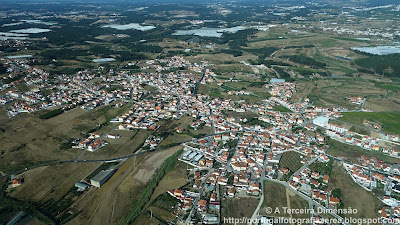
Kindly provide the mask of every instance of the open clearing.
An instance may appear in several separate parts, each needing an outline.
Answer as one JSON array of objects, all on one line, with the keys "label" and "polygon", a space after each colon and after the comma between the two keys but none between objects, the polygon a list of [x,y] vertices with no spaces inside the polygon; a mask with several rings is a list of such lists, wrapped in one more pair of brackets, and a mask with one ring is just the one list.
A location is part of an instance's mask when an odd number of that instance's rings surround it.
[{"label": "open clearing", "polygon": [[186,183],[186,177],[187,173],[186,172],[187,168],[187,164],[180,161],[177,161],[177,162],[173,170],[167,173],[159,183],[154,192],[149,202],[150,202],[155,199],[160,195],[168,191],[169,190],[179,188],[185,185]]},{"label": "open clearing", "polygon": [[100,188],[95,190],[94,192],[81,198],[74,208],[81,213],[68,223],[70,224],[120,224],[133,206],[136,200],[140,198],[142,190],[144,189],[146,184],[152,177],[155,172],[167,158],[182,148],[179,145],[165,150],[160,150],[138,157],[128,159],[121,167],[111,178],[111,179]]},{"label": "open clearing", "polygon": [[[60,149],[61,144],[68,142],[73,139],[84,138],[82,134],[98,127],[99,123],[103,123],[129,109],[130,104],[126,104],[120,108],[114,108],[110,105],[101,107],[88,111],[78,108],[65,112],[59,115],[46,120],[42,120],[37,117],[44,112],[39,112],[27,114],[22,114],[11,119],[1,116],[0,121],[0,127],[3,132],[0,132],[0,144],[4,153],[0,160],[0,172],[6,173],[34,165],[50,161],[67,160],[75,159],[80,154],[82,150],[76,149]],[[101,159],[107,157],[116,157],[131,154],[138,148],[151,131],[140,131],[136,136],[132,138],[133,132],[125,132],[113,131],[115,124],[107,124],[100,129],[106,133],[110,132],[120,134],[122,138],[115,140],[108,139],[109,145],[93,153],[85,153],[84,159]]]},{"label": "open clearing", "polygon": [[340,165],[336,165],[333,172],[327,189],[332,190],[338,188],[342,190],[342,200],[344,208],[350,207],[358,210],[357,214],[346,215],[355,218],[377,218],[377,214],[376,210],[377,206],[377,199],[372,194],[372,193],[365,190],[353,181],[351,177],[347,173],[345,169]]},{"label": "open clearing", "polygon": [[[303,209],[308,207],[308,203],[303,199],[292,192],[288,189],[283,186],[283,185],[269,181],[264,181],[264,201],[262,206],[260,210],[260,214],[272,217],[276,217],[280,216],[285,217],[290,217],[290,215],[284,213],[284,208],[282,207],[287,207],[293,209]],[[271,207],[273,210],[275,212],[275,209],[279,209],[279,213],[277,210],[277,213],[269,214],[266,213],[266,207]],[[296,218],[307,218],[310,216],[307,214],[303,214],[295,215],[291,215]]]},{"label": "open clearing", "polygon": [[400,159],[391,157],[380,152],[369,150],[362,149],[361,147],[345,144],[329,138],[328,140],[327,138],[327,143],[329,146],[327,153],[334,156],[342,156],[346,158],[348,160],[353,163],[359,163],[359,160],[362,155],[364,155],[368,157],[375,157],[379,160],[383,160],[387,163],[394,164],[399,164],[400,163]]},{"label": "open clearing", "polygon": [[297,152],[291,151],[289,152],[287,152],[283,153],[279,163],[279,167],[282,168],[287,168],[294,173],[295,172],[301,168],[303,164],[300,162],[302,158],[306,157]]},{"label": "open clearing", "polygon": [[[69,163],[36,168],[23,173],[20,176],[24,178],[24,183],[9,194],[12,197],[25,201],[32,201],[41,205],[54,202],[58,200],[73,187],[75,183],[81,180],[100,164],[98,163]],[[42,182],[46,180],[52,182]]]},{"label": "open clearing", "polygon": [[400,134],[400,112],[345,112],[347,113],[343,113],[343,117],[339,119],[341,120],[359,125],[363,125],[363,123],[364,119],[369,120],[368,121],[380,123],[382,126],[382,130],[388,132],[392,134]]},{"label": "open clearing", "polygon": [[[229,198],[223,198],[221,201],[221,218],[226,218],[231,217],[236,218],[240,218],[244,217],[251,218],[252,215],[254,211],[257,207],[259,202],[258,198],[247,197],[235,198],[231,198],[227,197]],[[242,223],[237,223],[240,224]]]},{"label": "open clearing", "polygon": [[23,114],[8,120],[2,121],[0,123],[0,127],[6,132],[0,133],[0,145],[5,152],[0,161],[0,171],[6,171],[8,172],[42,162],[57,160],[65,160],[74,158],[78,155],[78,151],[59,150],[59,147],[62,142],[67,141],[71,138],[80,138],[80,131],[74,128],[75,118],[80,116],[86,112],[81,109],[75,109],[47,120],[41,120],[33,114]]},{"label": "open clearing", "polygon": [[[265,181],[264,184],[264,199],[260,212],[266,215],[266,207],[272,207],[272,210],[273,209],[277,208],[282,212],[275,216],[289,216],[288,214],[284,214],[282,210],[280,209],[283,209],[283,207],[287,207],[287,204],[286,189],[283,185],[269,181]],[[273,215],[268,215],[271,216]]]}]

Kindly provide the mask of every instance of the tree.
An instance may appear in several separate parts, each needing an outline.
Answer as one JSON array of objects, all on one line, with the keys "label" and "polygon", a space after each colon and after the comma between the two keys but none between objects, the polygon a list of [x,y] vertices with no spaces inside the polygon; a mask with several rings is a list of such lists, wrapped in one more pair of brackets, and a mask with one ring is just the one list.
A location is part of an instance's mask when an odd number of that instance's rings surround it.
[{"label": "tree", "polygon": [[341,189],[335,188],[337,189],[333,189],[331,192],[331,195],[335,197],[340,198],[342,197],[342,193]]}]

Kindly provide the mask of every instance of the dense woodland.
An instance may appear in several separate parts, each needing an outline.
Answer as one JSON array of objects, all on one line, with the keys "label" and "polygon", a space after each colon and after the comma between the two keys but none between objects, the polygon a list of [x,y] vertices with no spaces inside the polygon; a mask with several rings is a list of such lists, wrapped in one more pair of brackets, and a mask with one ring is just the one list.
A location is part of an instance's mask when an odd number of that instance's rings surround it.
[{"label": "dense woodland", "polygon": [[372,70],[379,74],[390,77],[400,77],[400,54],[389,54],[391,55],[387,55],[381,56],[375,55],[355,60],[354,63],[359,66],[365,68],[362,72],[367,72],[372,73],[371,69]]},{"label": "dense woodland", "polygon": [[288,58],[290,61],[304,65],[311,66],[309,67],[316,68],[325,68],[326,66],[326,64],[318,61],[303,54],[298,54],[300,55],[296,55],[284,56],[284,58]]}]

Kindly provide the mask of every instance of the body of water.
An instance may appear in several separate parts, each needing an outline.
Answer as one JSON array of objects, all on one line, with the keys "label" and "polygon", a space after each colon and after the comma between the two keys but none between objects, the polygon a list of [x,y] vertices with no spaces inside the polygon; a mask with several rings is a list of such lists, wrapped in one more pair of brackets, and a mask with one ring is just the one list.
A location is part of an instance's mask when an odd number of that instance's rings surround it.
[{"label": "body of water", "polygon": [[174,33],[171,35],[194,35],[204,37],[220,37],[226,32],[235,33],[238,31],[246,29],[246,27],[242,26],[236,26],[238,27],[226,28],[204,28],[188,30],[178,30]]},{"label": "body of water", "polygon": [[105,28],[111,28],[119,30],[126,30],[133,29],[143,31],[151,30],[157,28],[154,26],[143,26],[139,24],[135,23],[132,23],[123,25],[115,24],[111,24],[102,26]]},{"label": "body of water", "polygon": [[350,49],[360,51],[362,52],[371,54],[376,55],[386,55],[391,54],[400,53],[400,46],[379,46],[375,47],[354,47]]}]

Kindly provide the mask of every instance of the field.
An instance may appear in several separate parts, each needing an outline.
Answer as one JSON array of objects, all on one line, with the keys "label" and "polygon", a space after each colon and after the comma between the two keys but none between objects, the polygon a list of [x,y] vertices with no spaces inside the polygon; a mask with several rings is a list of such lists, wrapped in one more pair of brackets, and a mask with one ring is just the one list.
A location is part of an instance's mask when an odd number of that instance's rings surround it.
[{"label": "field", "polygon": [[[115,124],[108,124],[107,121],[115,116],[129,109],[129,103],[120,108],[114,108],[110,106],[100,107],[90,111],[86,111],[80,108],[73,109],[51,118],[42,120],[37,117],[43,112],[25,114],[9,119],[5,117],[0,117],[0,127],[3,132],[0,133],[0,144],[5,153],[0,160],[0,172],[9,172],[50,161],[67,160],[75,159],[80,154],[82,150],[68,148],[64,149],[62,143],[68,143],[74,139],[80,139],[84,138],[83,134],[89,131],[99,129],[105,133],[117,133],[121,135],[121,139],[117,140],[106,139],[110,144],[97,152],[84,154],[86,159],[100,158],[126,155],[133,153],[148,134],[148,131],[144,131],[131,140],[130,137],[135,133],[113,131]],[[99,123],[105,123],[105,126],[99,127]]]},{"label": "field", "polygon": [[186,176],[187,164],[180,161],[178,161],[175,166],[173,170],[167,173],[164,177],[159,183],[152,196],[150,202],[155,199],[160,195],[168,191],[169,190],[179,188],[185,185],[186,183]]},{"label": "field", "polygon": [[182,134],[172,133],[165,139],[160,143],[160,147],[170,146],[172,145],[186,141],[188,141],[192,139],[192,136],[186,135],[187,134]]},{"label": "field", "polygon": [[240,198],[223,198],[221,201],[221,218],[226,218],[231,217],[236,218],[240,218],[244,217],[251,218],[251,217],[258,205],[259,201],[259,199],[255,198],[246,197]]},{"label": "field", "polygon": [[70,121],[79,122],[74,119],[86,112],[80,109],[75,109],[47,120],[42,121],[33,114],[24,114],[8,120],[4,120],[0,122],[0,127],[5,131],[0,134],[0,145],[3,146],[3,151],[5,152],[0,161],[0,171],[9,172],[43,162],[71,159],[77,157],[78,152],[74,151],[59,150],[59,147],[62,142],[67,141],[71,138],[80,138],[80,131],[75,129],[74,124],[69,122]]},{"label": "field", "polygon": [[100,188],[93,191],[85,196],[79,199],[73,207],[73,209],[80,212],[76,217],[69,222],[69,224],[95,224],[99,223],[116,224],[120,224],[125,218],[131,208],[140,197],[144,188],[146,187],[147,182],[149,182],[155,172],[164,161],[167,158],[180,149],[180,146],[169,148],[169,149],[157,151],[141,156],[127,160],[115,174],[111,178],[111,179]]},{"label": "field", "polygon": [[135,223],[140,224],[145,224],[150,218],[146,217],[146,216],[150,209],[154,217],[151,222],[154,224],[158,224],[160,221],[165,223],[169,222],[175,218],[171,211],[172,208],[178,204],[178,200],[165,193],[169,190],[179,188],[186,184],[186,164],[182,162],[178,161],[172,171],[166,173],[163,179],[159,182],[150,199],[148,204],[146,204],[146,208],[143,213],[143,215],[139,216],[135,221]]},{"label": "field", "polygon": [[[188,129],[188,126],[192,124],[192,122],[196,120],[193,117],[189,116],[183,116],[178,120],[169,120],[162,124],[161,125],[157,132],[157,133],[161,134],[167,132],[168,136],[161,142],[159,146],[162,147],[168,147],[182,142],[191,140],[191,139],[197,135],[207,135],[211,133],[211,129],[210,127],[202,126],[204,127],[198,130],[192,130],[192,128]],[[184,130],[183,133],[178,133],[174,130],[176,127]]]},{"label": "field", "polygon": [[301,168],[303,164],[300,162],[301,160],[304,156],[297,152],[291,151],[289,152],[287,152],[283,153],[279,163],[279,167],[282,168],[288,168],[290,171],[294,173],[295,172]]},{"label": "field", "polygon": [[[260,210],[260,214],[272,217],[278,217],[280,216],[285,217],[306,218],[310,216],[307,214],[299,214],[295,215],[295,214],[290,215],[284,212],[284,207],[292,209],[303,209],[308,208],[308,203],[300,197],[295,194],[288,189],[283,186],[283,185],[269,181],[264,181],[264,201],[262,206]],[[274,213],[267,213],[266,210],[267,207],[271,207]],[[279,211],[274,212],[277,208]]]},{"label": "field", "polygon": [[344,208],[350,207],[358,210],[357,214],[347,215],[355,218],[377,218],[377,214],[376,209],[378,206],[378,200],[372,194],[372,193],[365,190],[353,181],[342,166],[336,165],[331,176],[328,187],[331,191],[332,190],[337,188],[342,190],[342,195],[341,199],[343,203]]},{"label": "field", "polygon": [[265,181],[264,184],[264,199],[263,204],[260,210],[261,213],[267,214],[266,211],[266,207],[270,207],[273,209],[277,208],[281,211],[280,216],[288,216],[288,214],[285,214],[280,210],[284,208],[282,207],[287,207],[287,202],[286,189],[283,185],[269,181]]},{"label": "field", "polygon": [[357,78],[340,78],[336,79],[317,79],[313,80],[307,79],[299,79],[295,81],[296,85],[296,90],[291,101],[296,102],[300,101],[305,97],[309,97],[313,104],[320,106],[330,107],[335,106],[345,106],[351,109],[359,109],[361,106],[351,103],[347,100],[350,97],[362,96],[368,98],[364,106],[365,107],[371,109],[375,112],[385,112],[400,111],[400,101],[398,103],[399,93],[393,90],[388,90],[384,88],[384,85],[378,82],[373,82],[369,79]]},{"label": "field", "polygon": [[400,134],[400,112],[345,112],[347,113],[343,113],[343,117],[339,119],[341,120],[359,125],[363,125],[363,123],[364,119],[365,119],[372,122],[376,122],[382,125],[382,130],[389,133],[394,134]]},{"label": "field", "polygon": [[327,139],[327,143],[329,146],[327,153],[334,156],[344,156],[345,158],[351,162],[355,163],[359,163],[359,159],[362,155],[366,155],[368,157],[375,157],[379,160],[383,160],[387,163],[393,164],[400,163],[400,159],[394,158],[384,154],[380,152],[365,150],[359,147],[342,143],[332,139]]},{"label": "field", "polygon": [[[98,163],[72,163],[68,164],[62,164],[43,167],[36,168],[23,173],[20,176],[24,178],[24,183],[8,195],[14,198],[25,201],[32,201],[42,205],[54,203],[58,200],[73,187],[75,183],[81,180],[100,164]],[[42,182],[46,180],[51,182]]]},{"label": "field", "polygon": [[152,132],[148,130],[121,131],[117,130],[109,133],[115,134],[119,134],[121,137],[117,139],[113,139],[103,138],[102,139],[108,142],[108,145],[94,152],[85,152],[82,159],[99,159],[114,158],[128,155],[132,154],[138,150],[138,149]]},{"label": "field", "polygon": [[273,110],[281,112],[292,112],[292,111],[280,105],[275,105]]},{"label": "field", "polygon": [[312,170],[310,171],[315,171],[321,174],[322,175],[331,175],[331,173],[333,169],[333,160],[329,160],[329,162],[327,163],[319,162],[315,162],[311,164],[308,168]]}]

